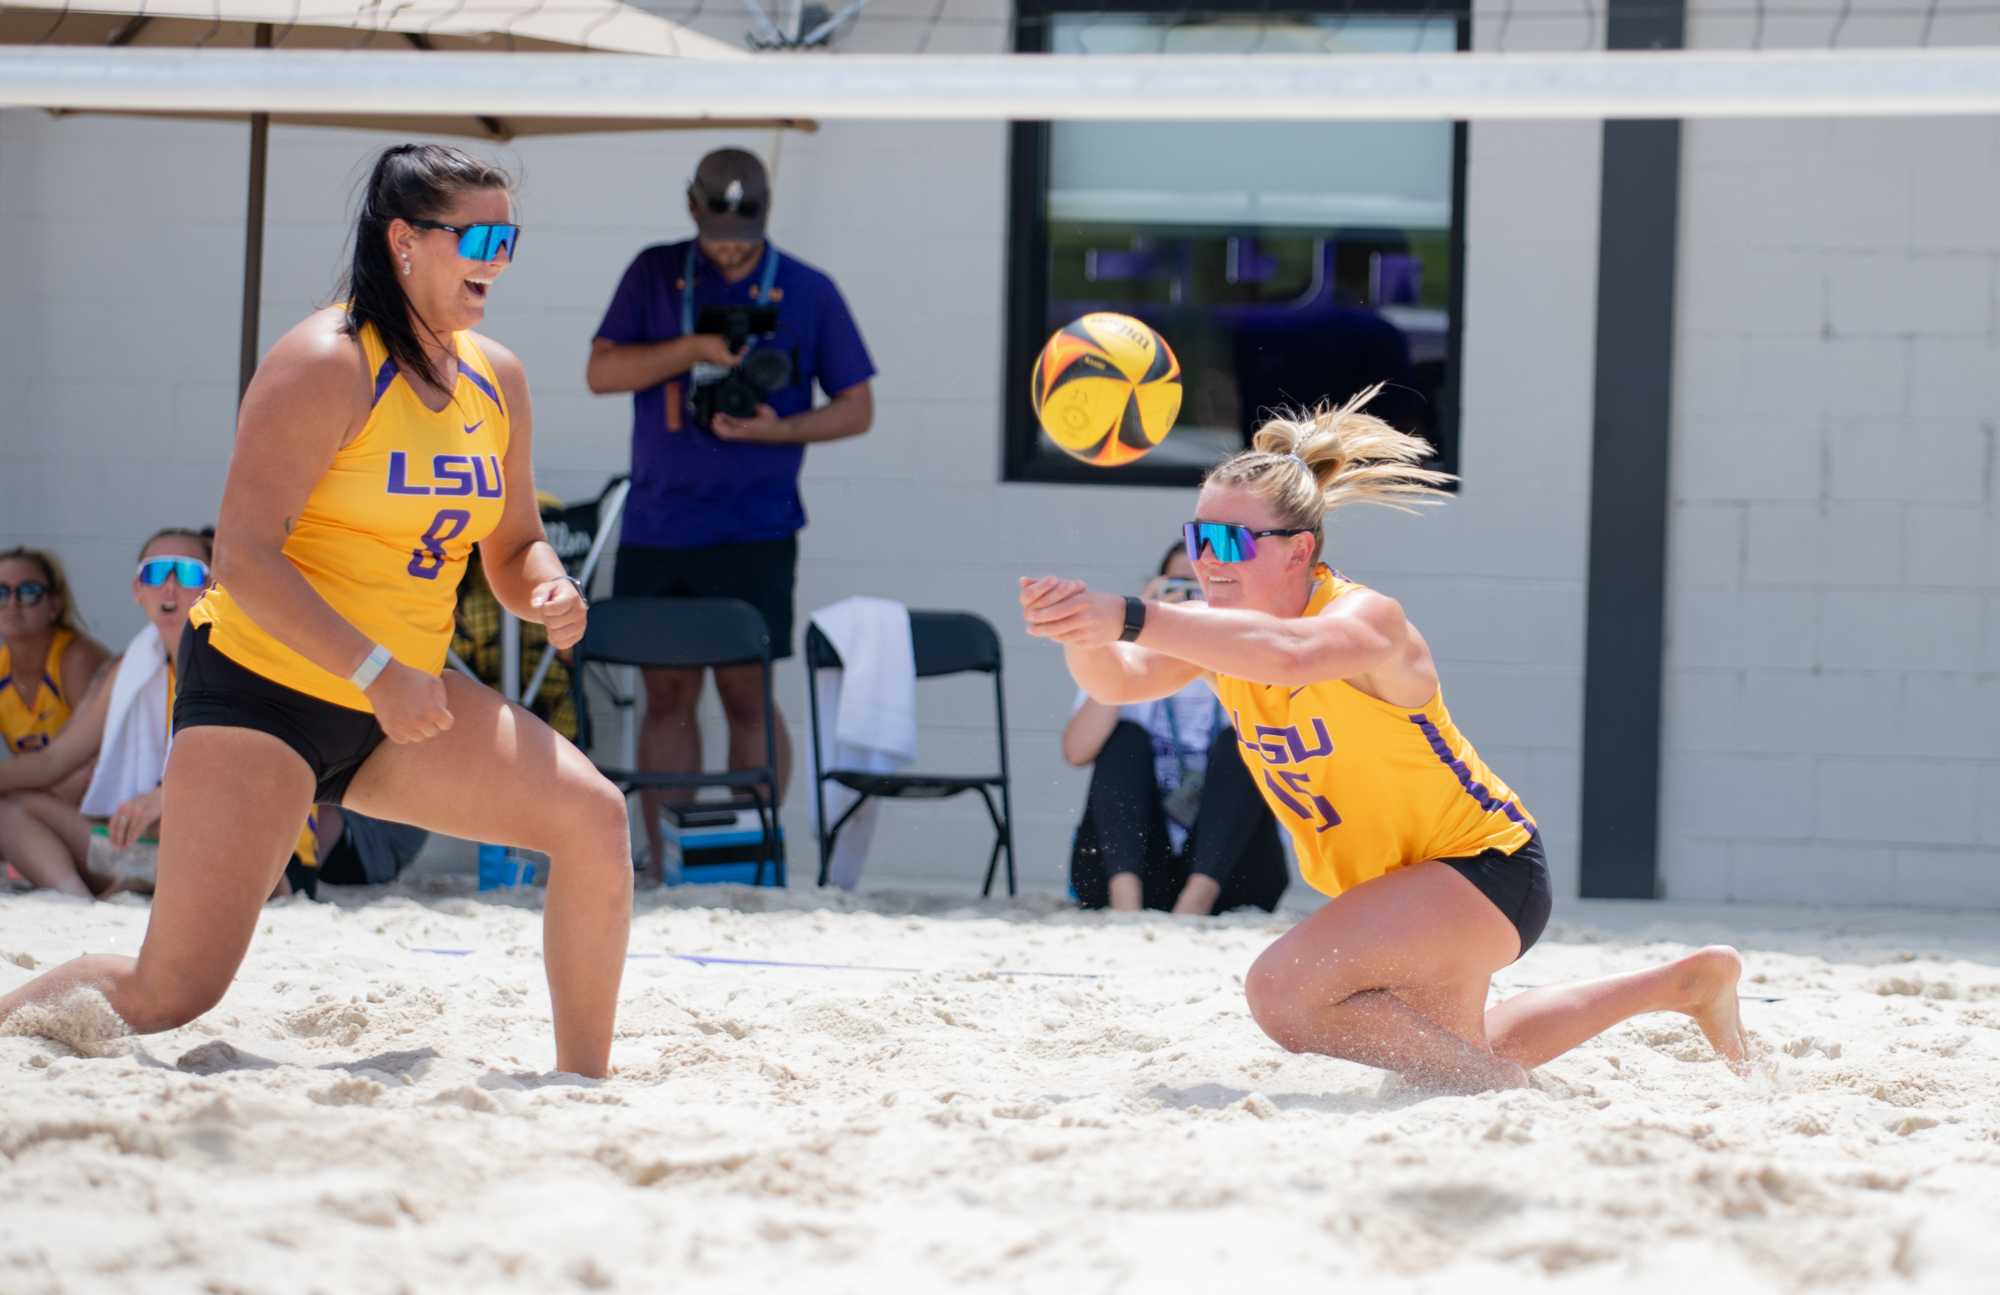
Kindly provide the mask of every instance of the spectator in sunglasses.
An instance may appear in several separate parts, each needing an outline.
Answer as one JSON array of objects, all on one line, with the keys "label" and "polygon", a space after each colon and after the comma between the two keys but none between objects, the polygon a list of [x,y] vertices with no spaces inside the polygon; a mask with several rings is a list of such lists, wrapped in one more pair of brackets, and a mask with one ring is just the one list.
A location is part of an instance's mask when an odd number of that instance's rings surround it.
[{"label": "spectator in sunglasses", "polygon": [[[1146,908],[1185,914],[1217,913],[1248,906],[1272,911],[1289,882],[1289,869],[1273,815],[1262,802],[1237,749],[1236,736],[1212,691],[1198,680],[1167,697],[1121,706],[1095,701],[1082,692],[1062,737],[1063,755],[1071,765],[1093,767],[1084,816],[1072,841],[1071,888],[1082,907],[1130,911]],[[1193,567],[1180,543],[1170,548],[1140,597],[1150,601],[1178,603],[1201,597]]]},{"label": "spectator in sunglasses", "polygon": [[[167,528],[142,545],[130,592],[148,621],[114,665],[80,701],[71,722],[42,747],[0,765],[0,855],[31,884],[85,897],[110,889],[112,878],[86,876],[92,823],[105,823],[111,843],[121,850],[151,832],[161,815],[160,788],[164,769],[173,681],[172,646],[178,643],[191,605],[209,582],[210,532]],[[63,792],[75,784],[75,797]]]},{"label": "spectator in sunglasses", "polygon": [[[798,533],[806,523],[798,483],[806,445],[861,435],[872,424],[872,362],[842,295],[828,275],[771,245],[765,236],[772,194],[764,165],[750,152],[726,147],[702,158],[685,193],[696,237],[643,250],[626,270],[592,342],[586,381],[596,394],[632,393],[632,492],[624,516],[613,585],[616,596],[728,597],[749,602],[764,614],[775,658],[792,656]],[[695,717],[704,676],[701,670],[649,670],[639,752],[642,768],[689,773],[699,769],[702,744]],[[713,672],[726,719],[730,768],[756,767],[764,762],[764,703],[758,665],[720,667]],[[643,794],[653,878],[659,877],[662,792]],[[781,714],[775,716],[781,796],[792,762],[790,739]],[[828,398],[816,406],[814,386]]]},{"label": "spectator in sunglasses", "polygon": [[1539,828],[1521,798],[1486,764],[1447,711],[1433,648],[1394,599],[1341,575],[1326,562],[1326,517],[1347,504],[1442,504],[1450,476],[1423,466],[1431,446],[1363,410],[1379,387],[1340,404],[1267,421],[1247,449],[1209,472],[1183,536],[1207,605],[1151,603],[1093,591],[1074,578],[1023,578],[1019,595],[1029,634],[1061,644],[1072,676],[1094,699],[1122,705],[1170,696],[1199,679],[1211,687],[1242,735],[1243,757],[1272,811],[1290,832],[1302,877],[1329,900],[1265,950],[1245,975],[1247,1009],[1276,1045],[1379,1067],[1428,1087],[1466,1091],[1526,1087],[1528,1071],[1640,1013],[1674,1011],[1691,1019],[1719,1054],[1740,1072],[1748,1060],[1736,995],[1742,960],[1726,945],[1606,978],[1529,990],[1488,1007],[1493,975],[1525,954],[1545,930],[1553,899]]},{"label": "spectator in sunglasses", "polygon": [[[71,721],[74,710],[109,657],[104,647],[84,633],[59,562],[45,551],[17,548],[0,554],[0,734],[10,755],[19,757],[46,747]],[[73,805],[83,789],[81,778],[55,790]]]}]

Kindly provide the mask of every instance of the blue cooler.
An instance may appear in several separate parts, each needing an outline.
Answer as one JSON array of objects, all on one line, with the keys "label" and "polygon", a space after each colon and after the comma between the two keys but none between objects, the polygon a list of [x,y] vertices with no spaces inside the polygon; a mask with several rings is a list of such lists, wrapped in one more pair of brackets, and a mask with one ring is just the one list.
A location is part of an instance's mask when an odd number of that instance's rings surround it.
[{"label": "blue cooler", "polygon": [[513,852],[503,845],[481,844],[478,850],[478,889],[482,891],[517,888],[536,884],[537,863],[533,857]]},{"label": "blue cooler", "polygon": [[[766,857],[764,834],[756,811],[696,805],[667,809],[662,816],[664,885],[725,883],[782,887],[785,881],[782,861]],[[782,849],[782,826],[778,830],[778,847]]]}]

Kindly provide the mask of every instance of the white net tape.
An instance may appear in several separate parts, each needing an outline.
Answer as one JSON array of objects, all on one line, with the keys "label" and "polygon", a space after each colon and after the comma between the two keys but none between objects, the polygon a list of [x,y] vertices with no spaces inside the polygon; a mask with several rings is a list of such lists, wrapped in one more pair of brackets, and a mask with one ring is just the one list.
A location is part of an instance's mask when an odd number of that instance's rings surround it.
[{"label": "white net tape", "polygon": [[[391,7],[360,0],[0,0],[0,105],[90,111],[334,114],[352,111],[642,119],[1389,120],[1969,114],[2000,110],[2000,0],[1512,0],[1366,1],[1301,10],[1162,4],[1146,12],[1093,13],[1063,0],[822,0],[695,0],[641,8],[606,0],[402,0]],[[1659,21],[1704,49],[1604,52],[1613,17],[1625,24]],[[977,30],[986,37],[937,50],[940,38]]]},{"label": "white net tape", "polygon": [[1258,57],[1252,75],[1243,56],[883,56],[831,59],[675,60],[622,55],[92,50],[49,46],[0,50],[0,104],[77,110],[330,113],[365,104],[370,112],[492,113],[552,117],[812,117],[824,119],[1209,120],[1370,120],[1769,117],[1958,114],[2000,112],[2000,49]]}]

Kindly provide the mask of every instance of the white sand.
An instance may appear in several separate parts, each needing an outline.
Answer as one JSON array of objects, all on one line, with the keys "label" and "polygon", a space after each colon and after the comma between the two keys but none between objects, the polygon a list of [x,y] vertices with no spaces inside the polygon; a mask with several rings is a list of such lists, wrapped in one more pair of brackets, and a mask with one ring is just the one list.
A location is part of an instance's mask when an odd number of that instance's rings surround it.
[{"label": "white sand", "polygon": [[[702,888],[641,905],[626,986],[614,1078],[590,1084],[539,1073],[552,1057],[534,908],[421,892],[271,908],[236,987],[209,1018],[167,1036],[109,1040],[88,1011],[72,1012],[71,1045],[0,1036],[0,1292],[51,1291],[1069,1291],[1274,1289],[1458,1291],[1995,1290],[2000,1270],[2000,918],[1710,912],[1577,904],[1505,982],[1518,987],[1627,969],[1724,935],[1745,947],[1751,992],[1785,997],[1744,1011],[1768,1051],[1755,1079],[1734,1078],[1679,1017],[1635,1021],[1544,1069],[1538,1091],[1423,1099],[1349,1063],[1285,1054],[1262,1038],[1240,1004],[1239,974],[1289,918],[1190,922],[1067,915],[1046,900],[978,910],[907,897],[854,900]],[[95,907],[38,894],[0,898],[0,991],[81,948],[133,951],[147,912],[135,899]],[[694,965],[667,952],[918,968],[882,971]],[[1001,975],[1007,970],[1101,973],[1096,979]],[[477,949],[463,958],[414,952],[415,946]]]}]

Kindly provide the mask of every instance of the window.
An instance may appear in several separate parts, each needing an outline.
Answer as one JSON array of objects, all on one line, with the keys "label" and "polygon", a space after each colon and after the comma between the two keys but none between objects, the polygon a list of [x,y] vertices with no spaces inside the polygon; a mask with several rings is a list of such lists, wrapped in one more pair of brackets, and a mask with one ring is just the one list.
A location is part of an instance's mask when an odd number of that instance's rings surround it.
[{"label": "window", "polygon": [[[1437,467],[1457,468],[1457,376],[1464,127],[1450,123],[1023,122],[1013,129],[1005,479],[1158,485],[1193,484],[1206,468],[1245,446],[1265,410],[1339,400],[1378,380],[1392,384],[1371,408],[1437,446]],[[1069,53],[1444,52],[1465,48],[1470,33],[1457,18],[1436,16],[1412,0],[1361,0],[1365,7],[1276,13],[1249,0],[1220,0],[1196,17],[1151,9],[1147,0],[1019,0],[1019,49]],[[1023,393],[1035,354],[1056,328],[1095,309],[1139,316],[1166,337],[1181,362],[1185,401],[1174,433],[1142,461],[1113,471],[1070,460],[1041,434]]]}]

